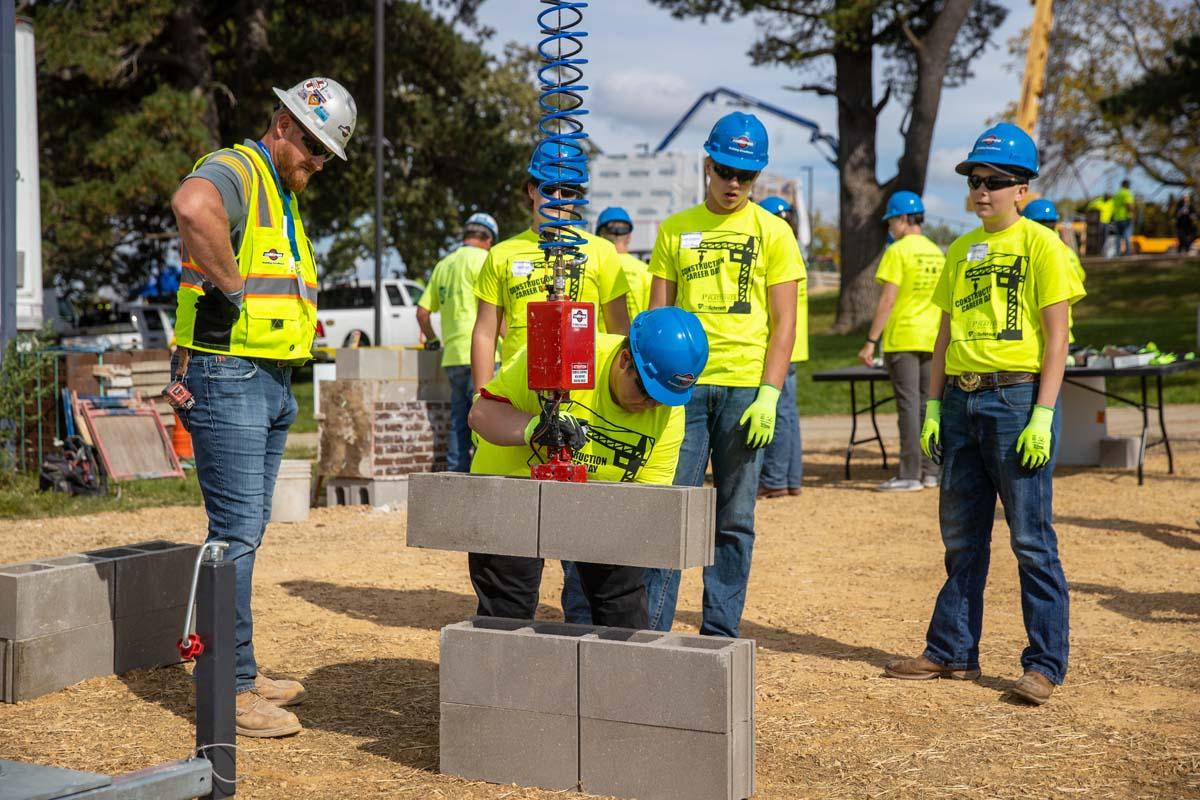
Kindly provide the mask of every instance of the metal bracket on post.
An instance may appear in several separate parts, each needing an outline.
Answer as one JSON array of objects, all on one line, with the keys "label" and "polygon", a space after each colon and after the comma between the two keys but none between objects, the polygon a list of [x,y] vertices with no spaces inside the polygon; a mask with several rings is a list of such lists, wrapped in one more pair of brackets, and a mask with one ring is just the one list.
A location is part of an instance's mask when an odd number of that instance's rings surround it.
[{"label": "metal bracket on post", "polygon": [[196,634],[205,647],[197,658],[194,672],[196,695],[196,750],[212,764],[212,792],[207,797],[217,800],[233,796],[236,792],[236,738],[235,603],[236,567],[233,562],[223,560],[225,547],[205,547],[196,585]]}]

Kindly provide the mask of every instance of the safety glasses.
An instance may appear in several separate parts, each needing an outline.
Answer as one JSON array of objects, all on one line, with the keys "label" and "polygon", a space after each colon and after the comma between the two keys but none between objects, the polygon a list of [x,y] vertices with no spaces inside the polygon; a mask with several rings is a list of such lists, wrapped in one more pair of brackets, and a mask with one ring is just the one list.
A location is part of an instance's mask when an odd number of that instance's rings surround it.
[{"label": "safety glasses", "polygon": [[605,233],[616,236],[622,236],[631,233],[632,227],[626,223],[609,223],[604,226],[602,230]]},{"label": "safety glasses", "polygon": [[564,200],[582,199],[586,194],[586,189],[581,185],[562,185],[548,189],[546,193],[553,197]]},{"label": "safety glasses", "polygon": [[989,191],[997,191],[1026,183],[1027,181],[1016,177],[998,176],[989,176],[985,177],[972,174],[966,178],[971,190],[977,190],[982,186],[986,186]]},{"label": "safety glasses", "polygon": [[301,138],[301,144],[312,158],[330,158],[334,154],[320,140],[308,134],[302,125],[292,117]]},{"label": "safety glasses", "polygon": [[738,183],[744,185],[753,182],[759,175],[758,171],[739,170],[728,167],[713,161],[713,169],[716,175],[726,182],[736,179]]}]

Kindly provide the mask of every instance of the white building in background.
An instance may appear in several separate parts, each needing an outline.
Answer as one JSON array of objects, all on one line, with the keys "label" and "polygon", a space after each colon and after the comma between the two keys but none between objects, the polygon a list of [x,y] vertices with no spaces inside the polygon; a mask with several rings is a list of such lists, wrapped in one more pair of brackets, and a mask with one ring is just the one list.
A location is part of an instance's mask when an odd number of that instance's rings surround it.
[{"label": "white building in background", "polygon": [[[653,247],[659,224],[670,215],[703,202],[706,188],[703,167],[704,153],[682,153],[665,152],[654,154],[604,154],[589,156],[588,204],[584,211],[588,231],[594,231],[596,218],[605,207],[621,206],[632,216],[634,227],[629,250],[648,259]],[[811,239],[801,180],[763,172],[755,184],[754,199],[776,195],[783,197],[797,209],[800,244],[807,249]]]},{"label": "white building in background", "polygon": [[39,158],[34,30],[30,22],[19,17],[16,21],[15,53],[16,63],[15,99],[16,115],[16,244],[17,248],[16,297],[17,329],[23,331],[40,329],[43,319],[42,256],[42,233],[40,213]]}]

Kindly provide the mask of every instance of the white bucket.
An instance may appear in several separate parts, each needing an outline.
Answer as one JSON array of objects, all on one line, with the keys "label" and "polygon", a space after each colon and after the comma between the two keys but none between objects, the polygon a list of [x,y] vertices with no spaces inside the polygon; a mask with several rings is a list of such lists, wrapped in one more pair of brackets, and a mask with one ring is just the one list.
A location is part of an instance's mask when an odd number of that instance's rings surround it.
[{"label": "white bucket", "polygon": [[283,459],[281,463],[274,490],[272,502],[271,522],[302,522],[308,520],[311,489],[311,462],[307,460],[299,460]]}]

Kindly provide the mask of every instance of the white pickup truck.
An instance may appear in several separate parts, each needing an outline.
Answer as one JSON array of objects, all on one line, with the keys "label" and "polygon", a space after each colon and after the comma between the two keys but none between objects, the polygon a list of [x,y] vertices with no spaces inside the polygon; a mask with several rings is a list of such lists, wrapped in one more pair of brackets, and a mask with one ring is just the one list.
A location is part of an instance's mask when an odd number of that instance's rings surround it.
[{"label": "white pickup truck", "polygon": [[[357,331],[360,346],[385,345],[418,345],[423,339],[416,318],[416,307],[424,288],[411,279],[389,279],[383,281],[384,295],[381,324],[382,341],[374,342],[374,287],[371,283],[343,284],[320,290],[318,298],[318,322],[314,346],[315,353],[332,355],[333,350],[346,346]],[[434,313],[432,320],[435,330],[440,332],[439,315]]]}]

